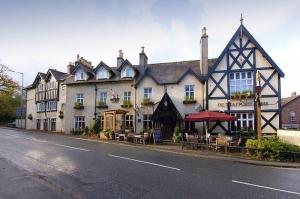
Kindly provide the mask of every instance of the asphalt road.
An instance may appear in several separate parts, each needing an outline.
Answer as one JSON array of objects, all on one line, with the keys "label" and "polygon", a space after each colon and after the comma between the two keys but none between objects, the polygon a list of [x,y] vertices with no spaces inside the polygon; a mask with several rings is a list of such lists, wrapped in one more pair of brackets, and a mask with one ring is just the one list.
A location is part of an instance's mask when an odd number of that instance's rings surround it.
[{"label": "asphalt road", "polygon": [[129,146],[102,142],[96,142],[86,141],[70,137],[52,135],[41,133],[32,133],[24,131],[0,128],[0,198],[26,198],[30,199],[39,198],[156,198],[261,198],[300,198],[300,170],[256,166],[220,160],[209,159],[157,151]]}]

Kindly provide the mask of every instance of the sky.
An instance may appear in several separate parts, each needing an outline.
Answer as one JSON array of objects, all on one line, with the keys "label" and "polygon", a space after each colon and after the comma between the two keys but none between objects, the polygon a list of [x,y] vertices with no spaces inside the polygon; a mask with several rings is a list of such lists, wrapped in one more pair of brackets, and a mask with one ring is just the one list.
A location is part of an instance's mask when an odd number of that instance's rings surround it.
[{"label": "sky", "polygon": [[[248,30],[283,71],[286,77],[282,79],[282,97],[288,97],[294,90],[300,95],[300,79],[298,73],[300,73],[298,58],[300,54],[300,1],[294,0],[253,0],[249,1],[235,0],[212,0],[208,1],[200,0],[113,0],[107,1],[94,0],[0,0],[0,63],[8,65],[13,70],[24,72],[25,76],[24,85],[30,85],[38,72],[47,72],[48,67],[66,72],[66,67],[69,62],[74,62],[77,54],[92,62],[95,67],[101,61],[112,67],[116,65],[116,58],[120,48],[124,53],[124,58],[137,65],[141,46],[145,46],[145,51],[148,57],[148,62],[153,63],[200,59],[200,42],[201,30],[205,25],[209,39],[209,58],[217,58],[221,53],[240,24],[240,14],[243,13],[244,23]],[[20,82],[20,75],[11,74],[16,80]]]}]

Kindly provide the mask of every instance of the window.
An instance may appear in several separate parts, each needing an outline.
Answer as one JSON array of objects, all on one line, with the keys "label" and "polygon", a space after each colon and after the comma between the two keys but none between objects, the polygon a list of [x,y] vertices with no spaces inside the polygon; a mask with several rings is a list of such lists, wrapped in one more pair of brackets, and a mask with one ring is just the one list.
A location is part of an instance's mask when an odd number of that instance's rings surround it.
[{"label": "window", "polygon": [[107,92],[100,92],[100,102],[104,103],[105,104],[106,104],[107,96]]},{"label": "window", "polygon": [[152,129],[152,119],[151,121],[152,115],[148,115],[150,114],[146,115],[143,115],[143,129]]},{"label": "window", "polygon": [[75,74],[75,79],[76,81],[81,80],[85,80],[85,75],[84,71],[80,69],[81,70],[78,70]]},{"label": "window", "polygon": [[193,100],[195,95],[194,86],[195,85],[185,85],[185,97],[189,99],[192,99]]},{"label": "window", "polygon": [[49,111],[56,111],[57,109],[57,101],[48,101],[47,104],[46,110]]},{"label": "window", "polygon": [[100,68],[97,73],[97,79],[108,79],[109,78],[109,74],[107,70],[104,68]]},{"label": "window", "polygon": [[133,115],[125,115],[125,122],[124,120],[125,124],[125,128],[127,129],[129,129],[133,128]]},{"label": "window", "polygon": [[51,120],[51,127],[50,125],[51,131],[56,131],[56,118],[51,118],[50,122]]},{"label": "window", "polygon": [[230,73],[229,77],[230,79],[230,92],[232,96],[235,92],[241,93],[245,91],[249,91],[253,92],[253,73],[251,72],[237,72],[235,73]]},{"label": "window", "polygon": [[122,78],[127,77],[133,77],[134,75],[133,69],[129,66],[127,66],[123,68],[121,72],[121,76]]},{"label": "window", "polygon": [[131,100],[131,91],[125,91],[124,94],[124,100],[129,101]]},{"label": "window", "polygon": [[245,131],[253,130],[254,128],[254,118],[253,113],[237,113],[233,114],[230,114],[237,117],[237,121],[232,121],[231,124],[231,131],[238,131],[242,129]]},{"label": "window", "polygon": [[36,106],[36,112],[41,112],[45,111],[45,103],[43,102],[39,103],[37,103]]},{"label": "window", "polygon": [[290,111],[290,121],[291,123],[295,123],[296,121],[296,114],[293,110],[291,113]]},{"label": "window", "polygon": [[100,129],[103,129],[104,123],[104,119],[103,115],[100,115],[99,117],[100,125]]},{"label": "window", "polygon": [[48,131],[48,119],[44,119],[43,126],[43,130]]},{"label": "window", "polygon": [[[190,122],[186,121],[185,124],[185,130],[189,132],[191,132],[195,131],[196,127],[195,129],[195,122]],[[185,114],[185,116],[188,116],[190,114]]]},{"label": "window", "polygon": [[144,98],[146,98],[151,99],[152,95],[152,88],[150,87],[146,87],[148,88],[144,88]]},{"label": "window", "polygon": [[36,119],[36,128],[37,130],[41,130],[41,119]]},{"label": "window", "polygon": [[84,129],[85,127],[85,117],[83,116],[75,116],[74,119],[74,128],[77,129]]},{"label": "window", "polygon": [[83,104],[84,100],[84,94],[82,93],[77,93],[76,98],[76,102]]}]

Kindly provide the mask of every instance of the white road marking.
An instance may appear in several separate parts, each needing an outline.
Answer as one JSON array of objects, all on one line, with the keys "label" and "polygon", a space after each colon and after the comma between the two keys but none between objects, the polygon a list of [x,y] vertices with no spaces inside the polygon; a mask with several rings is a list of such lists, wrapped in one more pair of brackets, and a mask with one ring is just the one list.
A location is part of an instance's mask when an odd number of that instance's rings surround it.
[{"label": "white road marking", "polygon": [[245,182],[238,181],[234,180],[231,181],[234,183],[243,184],[245,185],[257,187],[271,190],[282,192],[293,194],[300,195],[300,193],[298,192],[291,191],[275,188],[270,187],[259,185],[253,184]]},{"label": "white road marking", "polygon": [[87,152],[91,150],[80,148],[74,147],[60,144],[55,144],[55,145],[68,148],[73,149],[84,151],[86,151]]},{"label": "white road marking", "polygon": [[160,167],[171,169],[179,171],[182,169],[177,168],[164,165],[153,163],[140,160],[138,160],[130,158],[119,156],[111,154],[108,154],[108,156],[122,159],[133,161],[141,163],[148,164]]}]

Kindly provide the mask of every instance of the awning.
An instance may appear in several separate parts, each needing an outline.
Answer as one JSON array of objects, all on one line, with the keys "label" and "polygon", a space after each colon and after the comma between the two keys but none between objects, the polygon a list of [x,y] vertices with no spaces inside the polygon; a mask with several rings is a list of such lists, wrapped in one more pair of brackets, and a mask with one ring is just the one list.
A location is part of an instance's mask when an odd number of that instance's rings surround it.
[{"label": "awning", "polygon": [[189,115],[184,118],[184,121],[199,122],[206,121],[211,122],[215,122],[232,121],[236,121],[237,119],[237,117],[229,115],[225,113],[224,113],[209,111],[206,110],[201,112],[192,114]]}]

